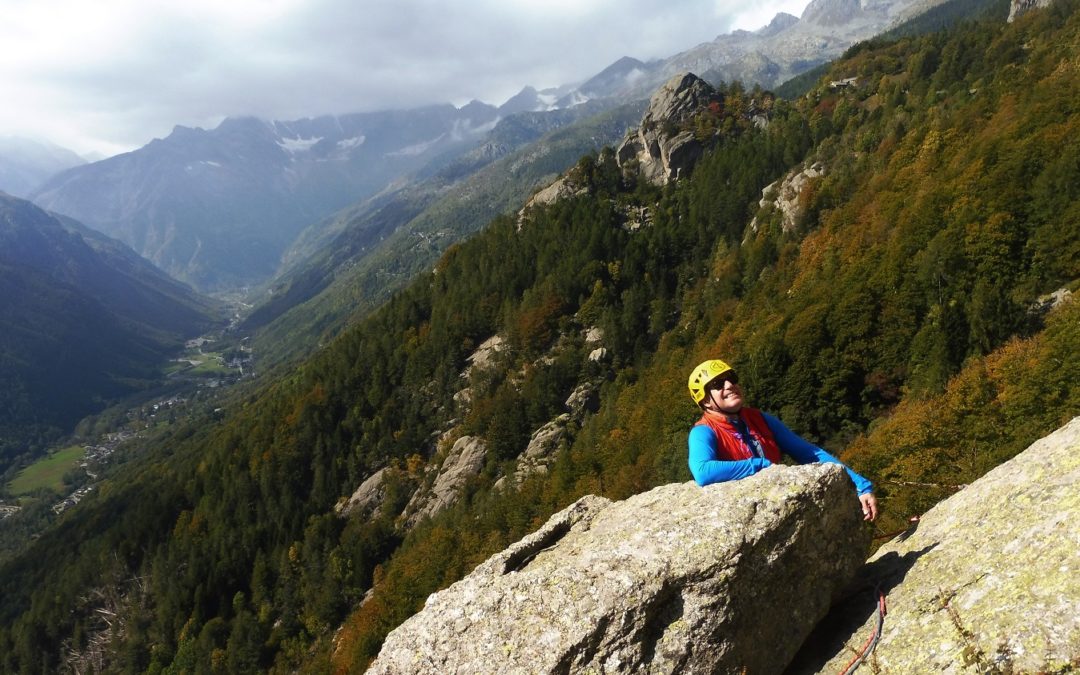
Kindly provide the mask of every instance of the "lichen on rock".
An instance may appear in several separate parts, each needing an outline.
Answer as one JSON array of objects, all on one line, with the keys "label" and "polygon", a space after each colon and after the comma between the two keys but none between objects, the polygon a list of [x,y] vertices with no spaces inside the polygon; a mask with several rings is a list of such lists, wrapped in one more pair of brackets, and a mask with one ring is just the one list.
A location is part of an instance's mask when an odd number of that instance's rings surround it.
[{"label": "lichen on rock", "polygon": [[864,560],[870,539],[849,479],[838,466],[820,464],[795,467],[775,466],[749,479],[701,488],[692,483],[666,485],[616,503],[593,496],[585,497],[551,518],[540,530],[481,564],[468,577],[429,597],[424,609],[390,634],[369,673],[555,673],[578,672],[633,673],[752,672],[779,672]]},{"label": "lichen on rock", "polygon": [[879,549],[860,574],[861,591],[836,608],[797,661],[791,673],[836,673],[851,659],[851,653],[872,634],[877,615],[872,610],[876,588],[887,595],[888,612],[879,642],[871,657],[882,673],[946,673],[1071,672],[1080,666],[1080,489],[1080,416],[924,514],[914,529]]}]

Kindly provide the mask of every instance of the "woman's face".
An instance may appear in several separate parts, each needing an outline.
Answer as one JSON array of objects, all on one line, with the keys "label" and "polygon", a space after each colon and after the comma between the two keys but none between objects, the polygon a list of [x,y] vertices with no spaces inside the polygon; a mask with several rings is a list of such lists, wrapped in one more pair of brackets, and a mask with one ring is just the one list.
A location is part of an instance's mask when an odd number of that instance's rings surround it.
[{"label": "woman's face", "polygon": [[706,408],[727,414],[737,414],[743,405],[743,398],[740,386],[735,382],[725,378],[719,378],[709,383],[707,389]]}]

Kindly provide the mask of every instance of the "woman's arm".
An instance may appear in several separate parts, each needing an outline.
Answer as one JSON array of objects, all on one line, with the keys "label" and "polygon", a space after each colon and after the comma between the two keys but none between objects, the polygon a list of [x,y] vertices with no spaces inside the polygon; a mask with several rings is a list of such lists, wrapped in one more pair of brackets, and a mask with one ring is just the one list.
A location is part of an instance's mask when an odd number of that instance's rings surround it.
[{"label": "woman's arm", "polygon": [[858,494],[862,495],[872,492],[873,484],[869,480],[850,469],[834,456],[822,449],[808,442],[793,432],[777,418],[767,413],[762,413],[781,451],[789,455],[801,464],[817,462],[826,462],[839,464],[844,467],[855,486]]}]

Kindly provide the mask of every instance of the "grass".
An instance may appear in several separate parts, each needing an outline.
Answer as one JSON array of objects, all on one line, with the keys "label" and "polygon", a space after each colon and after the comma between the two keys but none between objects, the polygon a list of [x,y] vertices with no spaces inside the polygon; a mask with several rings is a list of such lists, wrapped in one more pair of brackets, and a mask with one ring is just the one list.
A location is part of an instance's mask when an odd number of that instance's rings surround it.
[{"label": "grass", "polygon": [[218,352],[200,352],[192,350],[188,352],[182,357],[185,361],[173,361],[164,367],[165,375],[170,375],[181,372],[191,376],[204,377],[218,377],[231,374],[235,370],[223,364],[222,354]]},{"label": "grass", "polygon": [[189,371],[189,374],[196,375],[227,375],[233,371],[223,364],[221,355],[217,353],[207,353],[203,355],[205,359],[202,364],[194,367]]},{"label": "grass", "polygon": [[75,445],[58,450],[46,457],[23,469],[9,485],[9,491],[14,496],[25,496],[40,488],[46,488],[58,493],[62,492],[64,484],[63,479],[64,474],[77,466],[84,456],[84,446]]}]

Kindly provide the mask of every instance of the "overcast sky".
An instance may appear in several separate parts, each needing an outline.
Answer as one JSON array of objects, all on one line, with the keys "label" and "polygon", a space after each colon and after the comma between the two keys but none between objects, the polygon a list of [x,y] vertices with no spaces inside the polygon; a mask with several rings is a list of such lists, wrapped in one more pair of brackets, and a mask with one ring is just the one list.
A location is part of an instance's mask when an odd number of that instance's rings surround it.
[{"label": "overcast sky", "polygon": [[644,60],[666,57],[737,28],[752,30],[765,25],[778,10],[800,16],[807,0],[446,0],[0,0],[0,136],[34,136],[84,153],[112,154],[136,148],[169,133],[174,125],[213,127],[228,115],[254,115],[268,119],[285,119],[450,102],[460,106],[475,98],[498,106],[527,84],[541,88],[582,81],[624,55]]}]

